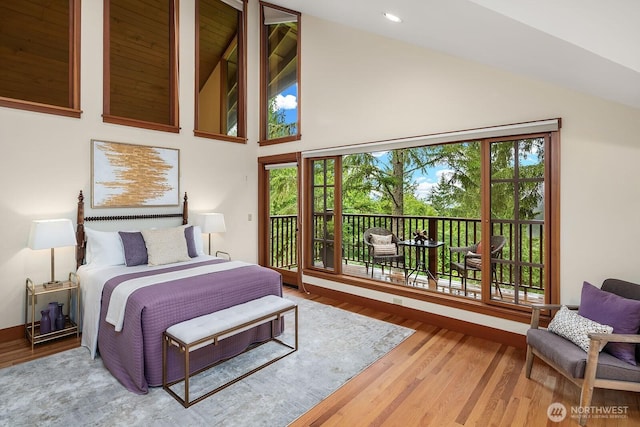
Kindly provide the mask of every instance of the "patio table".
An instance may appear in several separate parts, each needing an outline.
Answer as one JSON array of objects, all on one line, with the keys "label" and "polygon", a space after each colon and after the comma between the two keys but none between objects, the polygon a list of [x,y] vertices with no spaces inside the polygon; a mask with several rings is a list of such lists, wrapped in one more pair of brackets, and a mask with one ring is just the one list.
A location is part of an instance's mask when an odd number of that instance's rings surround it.
[{"label": "patio table", "polygon": [[415,240],[406,240],[397,242],[399,246],[415,247],[416,266],[408,272],[405,282],[408,284],[411,277],[415,272],[414,286],[420,272],[425,273],[431,280],[432,278],[437,285],[437,279],[425,261],[425,254],[427,250],[431,251],[439,247],[444,246],[445,242],[433,240],[420,241],[416,242]]}]

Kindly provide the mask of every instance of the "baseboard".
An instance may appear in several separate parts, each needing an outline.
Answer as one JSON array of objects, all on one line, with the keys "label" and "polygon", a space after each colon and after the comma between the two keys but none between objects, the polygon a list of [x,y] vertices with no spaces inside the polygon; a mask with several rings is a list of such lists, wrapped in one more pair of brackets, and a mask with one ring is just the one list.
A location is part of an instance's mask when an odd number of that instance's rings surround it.
[{"label": "baseboard", "polygon": [[343,292],[305,283],[306,290],[314,294],[370,308],[395,315],[397,315],[446,329],[489,340],[522,349],[526,348],[526,337],[523,335],[490,327],[468,322],[418,310]]},{"label": "baseboard", "polygon": [[3,343],[20,339],[25,337],[25,325],[18,325],[10,328],[0,329],[0,343]]}]

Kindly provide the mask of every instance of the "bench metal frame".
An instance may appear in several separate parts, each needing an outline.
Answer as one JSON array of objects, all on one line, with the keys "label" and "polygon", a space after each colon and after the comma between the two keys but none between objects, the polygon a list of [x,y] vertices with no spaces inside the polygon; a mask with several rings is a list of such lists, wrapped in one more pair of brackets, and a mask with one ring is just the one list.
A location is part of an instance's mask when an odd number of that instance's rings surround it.
[{"label": "bench metal frame", "polygon": [[[255,319],[251,319],[242,324],[205,337],[188,344],[173,336],[165,331],[163,335],[162,361],[163,367],[163,388],[186,408],[208,397],[289,355],[298,350],[298,305],[278,310]],[[255,368],[231,380],[195,399],[190,400],[189,389],[189,381],[191,377],[214,367],[231,358],[224,359],[197,371],[189,375],[189,355],[191,350],[203,347],[202,343],[214,340],[206,345],[217,345],[218,341],[271,321],[271,338],[255,346],[251,346],[239,354],[243,354],[268,342],[274,341],[290,349],[287,353],[274,358]],[[167,382],[167,348],[176,346],[184,355],[184,367],[185,377],[171,382]],[[275,321],[282,321],[284,314],[294,311],[295,325],[295,341],[294,345],[289,344],[278,338],[275,329]],[[170,388],[170,387],[184,380],[184,399]]]}]

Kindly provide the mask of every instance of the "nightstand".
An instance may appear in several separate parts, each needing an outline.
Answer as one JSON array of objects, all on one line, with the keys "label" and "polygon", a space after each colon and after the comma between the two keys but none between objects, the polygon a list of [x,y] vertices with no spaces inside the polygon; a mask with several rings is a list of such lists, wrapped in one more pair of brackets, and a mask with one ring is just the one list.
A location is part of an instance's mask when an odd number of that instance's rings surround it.
[{"label": "nightstand", "polygon": [[[79,337],[79,328],[77,323],[79,319],[80,307],[80,286],[78,278],[75,273],[70,273],[68,280],[56,285],[46,284],[35,285],[31,279],[26,278],[25,301],[25,331],[27,339],[31,342],[32,350],[35,344],[75,334]],[[36,321],[36,315],[37,309],[35,308],[36,296],[53,293],[66,293],[66,306],[65,323],[64,328],[47,333],[42,334],[40,331],[40,321]],[[74,292],[77,301],[75,309],[75,322],[71,320],[71,297]],[[29,319],[29,310],[31,315]]]}]

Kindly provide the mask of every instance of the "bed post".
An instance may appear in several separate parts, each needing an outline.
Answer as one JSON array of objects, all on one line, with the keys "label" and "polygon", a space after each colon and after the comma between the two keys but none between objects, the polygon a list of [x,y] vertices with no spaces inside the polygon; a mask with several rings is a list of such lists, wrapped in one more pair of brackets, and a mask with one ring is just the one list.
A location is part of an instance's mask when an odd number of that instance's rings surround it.
[{"label": "bed post", "polygon": [[76,249],[76,256],[77,268],[83,263],[85,256],[85,248],[84,241],[85,243],[84,222],[84,198],[82,190],[80,190],[78,198],[77,213],[77,219],[76,242],[77,242]]},{"label": "bed post", "polygon": [[188,201],[187,192],[185,192],[183,204],[183,211],[182,218],[183,216],[182,224],[184,225],[188,224]]}]

